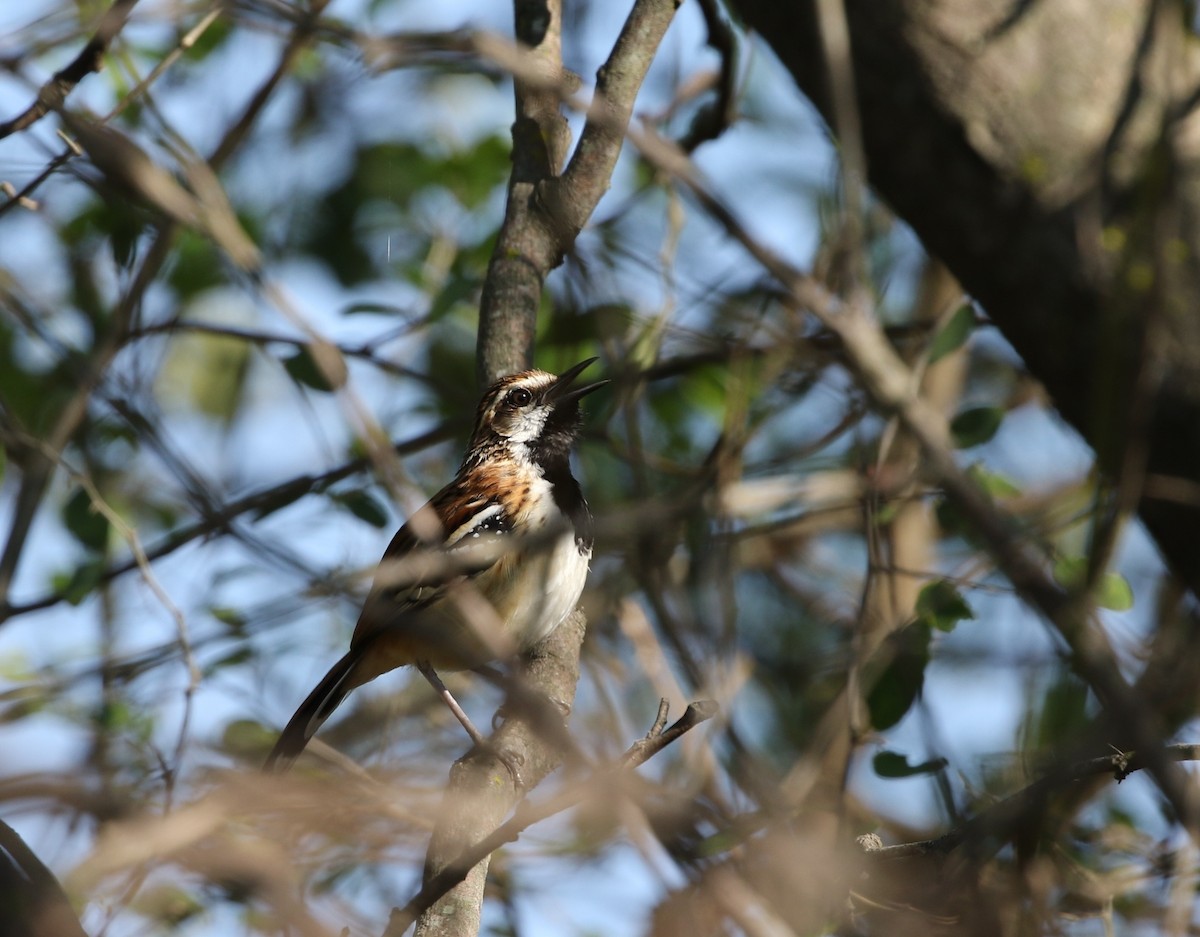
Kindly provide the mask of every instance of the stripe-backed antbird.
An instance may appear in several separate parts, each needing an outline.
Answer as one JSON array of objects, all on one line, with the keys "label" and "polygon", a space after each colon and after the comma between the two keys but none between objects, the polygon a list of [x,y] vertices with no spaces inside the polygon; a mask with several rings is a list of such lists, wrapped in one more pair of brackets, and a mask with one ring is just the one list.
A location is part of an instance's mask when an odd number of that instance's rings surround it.
[{"label": "stripe-backed antbird", "polygon": [[602,381],[575,388],[572,382],[596,359],[589,359],[558,375],[532,369],[499,379],[481,398],[469,447],[455,478],[401,528],[386,549],[354,631],[349,648],[297,709],[268,757],[266,770],[284,770],[297,758],[316,731],[353,689],[403,665],[414,665],[438,688],[477,742],[480,738],[436,676],[436,670],[471,669],[524,651],[553,632],[578,603],[587,576],[593,541],[592,519],[578,483],[571,473],[568,457],[581,425],[580,399],[608,382]]}]

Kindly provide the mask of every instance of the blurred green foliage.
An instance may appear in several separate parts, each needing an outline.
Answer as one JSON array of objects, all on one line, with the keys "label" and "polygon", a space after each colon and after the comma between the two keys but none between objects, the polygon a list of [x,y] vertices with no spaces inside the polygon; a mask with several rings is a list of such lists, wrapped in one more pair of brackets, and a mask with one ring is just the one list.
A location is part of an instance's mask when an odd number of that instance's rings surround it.
[{"label": "blurred green foliage", "polygon": [[[155,152],[207,151],[226,135],[242,141],[219,173],[241,225],[267,255],[267,274],[295,308],[281,309],[196,229],[170,227],[75,160],[39,188],[38,236],[0,265],[0,481],[15,555],[6,637],[55,629],[40,658],[13,671],[34,690],[5,696],[4,719],[47,718],[45,700],[79,749],[79,774],[90,789],[134,791],[135,798],[48,804],[88,830],[119,812],[206,796],[218,771],[255,764],[313,674],[342,653],[371,567],[395,525],[450,477],[474,412],[477,311],[511,172],[508,92],[494,76],[469,87],[475,123],[455,112],[423,124],[436,78],[472,67],[460,57],[426,58],[409,86],[361,69],[343,30],[318,31],[239,138],[237,121],[253,93],[231,65],[277,50],[294,25],[291,8],[251,4],[216,19],[157,85],[113,122]],[[1022,725],[1010,747],[1038,755],[1066,747],[1093,726],[1095,701],[1043,641],[1017,660],[992,621],[1013,615],[1011,599],[964,517],[934,488],[889,416],[871,411],[839,351],[657,168],[636,157],[617,174],[612,193],[540,299],[535,364],[554,371],[594,354],[612,386],[588,399],[577,467],[598,524],[583,685],[574,718],[588,755],[623,750],[664,694],[719,696],[727,721],[705,738],[714,754],[702,780],[695,761],[667,752],[661,774],[703,802],[702,818],[666,840],[690,861],[723,859],[758,833],[718,828],[733,804],[755,822],[779,807],[761,794],[809,759],[823,757],[825,723],[863,703],[875,777],[927,784],[943,820],[1013,786],[963,740],[940,749],[939,719],[961,734],[960,687],[994,677]],[[912,285],[923,259],[881,204],[869,199],[861,230],[868,290],[902,351],[927,364],[958,356],[965,378],[949,405],[951,434],[980,489],[1013,512],[1023,534],[1058,551],[1057,582],[1078,593],[1089,577],[1088,534],[1096,520],[1090,483],[1055,491],[1003,448],[1023,375],[966,301],[933,326]],[[750,84],[740,108],[759,119],[709,146],[730,147],[711,169],[740,212],[779,226],[788,250],[816,238],[809,266],[835,292],[852,272],[842,200],[830,174],[752,173],[757,155],[793,151],[796,127],[773,127],[772,91]],[[358,817],[359,802],[336,802],[338,826],[297,847],[295,869],[340,901],[391,907],[401,896],[390,869],[416,846],[383,847],[407,821],[402,809]],[[391,763],[418,794],[435,788],[462,747],[411,691],[367,689],[351,720],[328,727],[334,747]],[[228,900],[248,927],[275,927],[246,881],[213,882],[191,869],[141,890],[126,910],[150,930],[188,925]],[[132,41],[90,85],[118,99],[174,48],[196,12],[181,4]],[[57,439],[63,461],[86,474],[147,550],[170,604],[162,602],[89,494],[43,450]],[[582,819],[562,851],[609,849],[623,835],[614,812]],[[1114,612],[1143,610],[1129,578],[1104,568],[1088,601]],[[335,390],[316,363],[307,326],[344,351],[350,381]],[[915,507],[926,506],[921,568],[906,568],[893,554]],[[644,114],[673,101],[678,77],[654,76]],[[79,43],[74,24],[36,59],[47,68]],[[373,433],[402,446],[395,466],[371,459]],[[1077,816],[1076,846],[1117,816]],[[886,622],[871,619],[883,593],[909,596]],[[386,91],[387,127],[361,125]],[[23,509],[38,522],[28,539],[12,534]],[[76,10],[63,5],[50,23],[77,22]],[[346,850],[375,843],[377,864]],[[1022,636],[1041,635],[1041,623],[1026,615]],[[403,5],[374,0],[380,16]]]}]

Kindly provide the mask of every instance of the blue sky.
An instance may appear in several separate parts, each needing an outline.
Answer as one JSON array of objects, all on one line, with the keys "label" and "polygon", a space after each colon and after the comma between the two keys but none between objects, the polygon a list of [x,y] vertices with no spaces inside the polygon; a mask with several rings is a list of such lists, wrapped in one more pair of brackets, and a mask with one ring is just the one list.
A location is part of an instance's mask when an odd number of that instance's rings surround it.
[{"label": "blue sky", "polygon": [[[265,692],[263,671],[224,674],[200,686],[191,730],[199,748],[232,718],[282,723],[297,700],[340,652],[355,613],[345,602],[306,602],[291,580],[241,546],[191,546],[154,565],[156,576],[188,618],[194,641],[219,632],[201,610],[217,596],[223,605],[255,605],[267,590],[294,612],[256,638],[282,656]],[[756,41],[745,49],[746,101],[755,114],[697,153],[697,163],[758,237],[798,265],[808,265],[818,244],[817,200],[835,178],[835,155],[820,124],[774,59]],[[937,722],[937,753],[966,768],[1014,749],[1029,670],[993,666],[999,651],[1052,659],[1056,648],[1040,623],[1009,595],[971,594],[978,618],[947,639],[955,662],[933,665],[925,696]],[[178,414],[171,424],[172,442],[215,486],[231,495],[337,463],[349,436],[343,412],[331,398],[300,394],[276,368],[253,371],[245,413],[227,434],[199,417]],[[529,936],[632,932],[678,874],[664,857],[619,843],[596,864],[537,858],[535,845],[557,828],[553,822],[513,849],[520,872],[533,887],[519,910]],[[347,57],[338,61],[338,78],[347,87],[346,116],[363,140],[433,139],[452,147],[507,131],[512,116],[508,89],[456,75],[420,86],[408,74],[371,75]],[[675,297],[652,263],[619,283],[648,319],[669,299],[678,303],[676,327],[706,329],[713,323],[700,301],[714,276],[726,284],[760,275],[738,250],[713,246],[718,234],[686,203]],[[273,61],[277,40],[259,35],[235,43],[185,85],[161,89],[161,110],[206,151]],[[1046,490],[1088,474],[1091,454],[1052,414],[1029,406],[1010,415],[995,440],[969,453],[1032,489]],[[344,150],[316,139],[293,146],[281,138],[294,97],[284,93],[260,128],[273,159],[239,163],[226,177],[231,192],[267,206],[286,202],[293,187],[321,186],[343,171]],[[0,632],[0,674],[30,675],[50,666],[85,669],[99,651],[96,599],[10,621]],[[370,567],[389,536],[307,498],[258,524],[257,531],[319,568]],[[411,286],[382,281],[345,291],[324,268],[301,258],[278,257],[270,271],[314,327],[340,342],[364,341],[380,329],[370,317],[339,314],[347,305],[364,299],[401,305],[416,300]],[[0,726],[3,774],[71,769],[89,736],[49,712]],[[365,2],[334,1],[330,14],[382,29],[508,28],[506,7],[489,3],[385,3],[373,22]],[[0,222],[0,268],[35,286],[48,306],[63,303],[63,277],[49,224],[19,213]],[[709,62],[697,7],[685,4],[646,86],[640,109],[654,113],[697,62]],[[917,826],[940,821],[928,780],[881,781],[870,771],[869,747],[852,775],[854,790],[882,813]],[[1134,639],[1146,629],[1160,564],[1144,533],[1135,525],[1124,539],[1117,563],[1141,600],[1129,613],[1105,615],[1114,635]],[[43,512],[35,526],[14,590],[17,601],[36,595],[79,549],[50,512]],[[90,832],[33,812],[5,816],[55,871],[66,876],[90,849]],[[384,425],[404,438],[430,426],[431,416],[408,413],[417,396],[404,383],[356,366],[355,388]],[[120,592],[123,614],[138,625],[121,632],[121,654],[132,654],[173,642],[175,623],[146,587],[130,576]],[[0,142],[0,177],[20,184],[60,147],[47,120],[32,131]],[[168,664],[140,680],[131,693],[159,712],[164,746],[178,730],[185,670]],[[619,26],[620,8],[598,4],[588,10],[587,45],[567,48],[568,63],[589,81]],[[281,332],[292,328],[277,312],[235,285],[210,298],[211,314]],[[37,27],[39,3],[0,4],[0,53],[9,54]],[[915,238],[901,228],[895,239],[900,258],[887,301],[903,306],[921,257]],[[931,745],[928,728],[915,713],[886,733],[879,743],[921,758]],[[49,217],[66,217],[79,205],[80,188],[57,180],[42,191]],[[632,191],[634,167],[625,157],[596,216],[601,221]],[[103,112],[112,102],[112,84],[100,77],[87,80],[70,101]],[[0,75],[0,114],[10,116],[29,102],[29,85]],[[129,35],[161,31],[169,4],[141,4]],[[642,248],[651,259],[661,244],[666,215],[645,213]],[[136,387],[162,366],[161,352],[148,351],[124,372]],[[1145,787],[1130,783],[1116,795],[1147,819],[1155,812]],[[224,910],[185,929],[198,937],[232,932]],[[16,486],[11,470],[0,488],[0,531],[7,530]],[[396,361],[423,367],[421,343],[400,341],[391,351]],[[737,700],[732,717],[753,734],[756,701],[751,694]],[[63,705],[87,705],[96,687],[86,680],[68,694]],[[64,62],[39,58],[28,74],[39,81]],[[369,248],[376,257],[389,257],[390,235],[384,230]],[[70,342],[78,325],[65,316],[54,326]],[[199,652],[203,661],[230,650],[219,640]],[[458,453],[446,446],[429,458],[452,464]],[[977,338],[1011,356],[993,331]],[[126,921],[108,931],[114,937],[138,932]],[[149,485],[163,469],[147,463],[142,469]],[[92,907],[84,921],[94,927],[102,916]]]}]

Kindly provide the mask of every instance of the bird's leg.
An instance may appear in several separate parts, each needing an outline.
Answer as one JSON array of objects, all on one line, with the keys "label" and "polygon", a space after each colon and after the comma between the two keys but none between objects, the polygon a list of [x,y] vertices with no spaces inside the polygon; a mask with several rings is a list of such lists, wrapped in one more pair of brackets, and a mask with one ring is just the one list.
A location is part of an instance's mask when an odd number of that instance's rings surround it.
[{"label": "bird's leg", "polygon": [[428,663],[423,661],[416,664],[418,669],[443,700],[479,749],[493,754],[503,763],[511,775],[515,788],[519,790],[524,789],[524,782],[520,770],[523,759],[518,753],[498,749],[490,740],[485,738],[478,730],[450,692],[434,669]]},{"label": "bird's leg", "polygon": [[513,714],[520,714],[529,720],[534,730],[558,749],[569,766],[580,766],[586,764],[587,760],[571,736],[566,723],[572,707],[563,701],[546,695],[526,684],[519,675],[514,676],[487,665],[473,669],[483,678],[505,692],[505,699],[493,716],[492,725],[494,731]]},{"label": "bird's leg", "polygon": [[509,715],[509,698],[511,694],[511,682],[508,676],[498,669],[487,664],[474,668],[474,672],[478,674],[494,686],[502,689],[505,693],[505,698],[493,714],[491,722],[492,730],[497,731]]},{"label": "bird's leg", "polygon": [[481,748],[489,748],[488,740],[478,730],[436,672],[427,662],[418,661],[415,666],[440,696],[475,744]]}]

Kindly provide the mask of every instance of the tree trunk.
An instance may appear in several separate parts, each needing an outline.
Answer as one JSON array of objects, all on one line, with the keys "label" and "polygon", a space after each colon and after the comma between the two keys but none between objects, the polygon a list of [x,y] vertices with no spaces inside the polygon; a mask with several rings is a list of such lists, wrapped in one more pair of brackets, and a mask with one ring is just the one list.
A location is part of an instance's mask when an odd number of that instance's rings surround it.
[{"label": "tree trunk", "polygon": [[[766,39],[836,132],[839,85],[830,75],[850,75],[869,182],[976,298],[1053,396],[1057,408],[1088,440],[1112,477],[1119,478],[1171,564],[1194,591],[1200,591],[1200,551],[1192,546],[1200,521],[1200,280],[1197,249],[1200,65],[1200,55],[1182,3],[1116,0],[844,0],[853,69],[840,69],[821,38],[820,0],[732,0],[747,24]],[[856,123],[841,119],[853,135]]]}]

